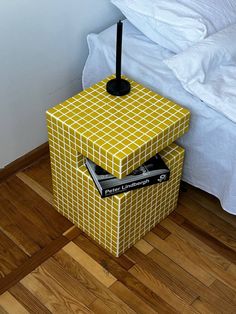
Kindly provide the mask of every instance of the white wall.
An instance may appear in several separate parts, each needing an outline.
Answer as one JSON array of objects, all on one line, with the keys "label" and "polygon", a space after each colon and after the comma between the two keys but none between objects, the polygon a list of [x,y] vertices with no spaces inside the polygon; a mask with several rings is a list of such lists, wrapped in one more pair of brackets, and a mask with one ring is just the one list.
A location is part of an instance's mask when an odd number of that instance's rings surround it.
[{"label": "white wall", "polygon": [[47,141],[47,133],[45,121],[45,113],[46,109],[62,101],[81,90],[81,73],[88,53],[87,48],[86,35],[91,32],[98,32],[117,21],[121,13],[107,0],[42,0],[38,1],[26,0],[0,0],[0,7],[0,168],[42,144]]}]

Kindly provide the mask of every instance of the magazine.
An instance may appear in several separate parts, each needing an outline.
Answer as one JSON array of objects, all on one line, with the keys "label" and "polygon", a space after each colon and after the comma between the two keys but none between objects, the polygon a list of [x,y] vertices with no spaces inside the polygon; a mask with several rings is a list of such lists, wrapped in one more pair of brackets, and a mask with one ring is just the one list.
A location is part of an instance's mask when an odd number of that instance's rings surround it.
[{"label": "magazine", "polygon": [[87,158],[85,164],[98,190],[102,197],[106,197],[117,194],[126,192],[130,190],[141,188],[146,186],[164,182],[169,180],[170,172],[168,168],[158,153],[138,168],[133,171],[133,172],[122,179],[117,178],[100,167]]}]

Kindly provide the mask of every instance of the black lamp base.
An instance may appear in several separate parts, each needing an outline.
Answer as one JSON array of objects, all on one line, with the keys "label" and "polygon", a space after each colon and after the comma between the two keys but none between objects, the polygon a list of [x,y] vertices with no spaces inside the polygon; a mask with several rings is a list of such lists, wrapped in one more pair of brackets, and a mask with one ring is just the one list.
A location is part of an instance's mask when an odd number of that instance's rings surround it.
[{"label": "black lamp base", "polygon": [[108,80],[106,87],[107,92],[112,95],[115,96],[123,96],[129,93],[131,89],[130,83],[126,80],[122,79],[113,79],[109,81]]}]

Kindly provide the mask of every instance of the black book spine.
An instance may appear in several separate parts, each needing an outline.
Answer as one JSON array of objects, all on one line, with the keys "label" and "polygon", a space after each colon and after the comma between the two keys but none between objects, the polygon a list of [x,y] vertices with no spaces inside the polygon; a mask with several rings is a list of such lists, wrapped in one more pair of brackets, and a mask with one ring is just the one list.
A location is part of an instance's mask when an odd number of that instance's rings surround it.
[{"label": "black book spine", "polygon": [[100,193],[102,198],[107,197],[118,194],[130,191],[131,190],[137,189],[152,185],[161,183],[169,180],[170,173],[169,172],[164,175],[162,174],[153,177],[149,177],[142,179],[136,181],[131,183],[126,184],[122,184],[118,186],[116,186],[112,188],[102,189],[102,193]]}]

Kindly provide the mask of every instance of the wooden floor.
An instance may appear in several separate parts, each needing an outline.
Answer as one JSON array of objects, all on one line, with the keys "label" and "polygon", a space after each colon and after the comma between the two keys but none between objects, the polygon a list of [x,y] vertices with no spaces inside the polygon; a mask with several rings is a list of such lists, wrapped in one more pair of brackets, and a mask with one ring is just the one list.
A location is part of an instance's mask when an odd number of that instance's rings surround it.
[{"label": "wooden floor", "polygon": [[29,168],[13,176],[0,185],[0,313],[11,313],[15,314],[28,313],[145,313],[236,313],[236,218],[223,211],[215,198],[190,186],[187,192],[181,192],[178,209],[155,228],[124,255],[117,259],[109,255],[53,209],[49,162],[48,158],[44,158]]}]

